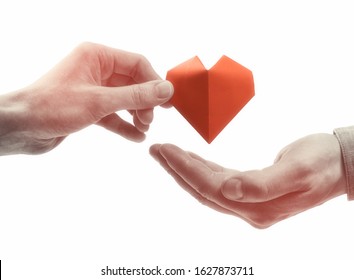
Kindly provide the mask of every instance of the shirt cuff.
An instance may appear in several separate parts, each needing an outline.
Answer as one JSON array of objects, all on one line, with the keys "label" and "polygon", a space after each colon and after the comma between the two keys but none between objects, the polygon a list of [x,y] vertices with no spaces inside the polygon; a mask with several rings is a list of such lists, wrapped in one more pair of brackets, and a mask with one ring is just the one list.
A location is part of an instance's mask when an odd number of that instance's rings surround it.
[{"label": "shirt cuff", "polygon": [[346,180],[347,186],[346,185],[347,192],[347,196],[348,200],[354,200],[354,126],[339,128],[334,129],[334,134],[337,138],[341,147],[342,156],[344,164],[346,176]]}]

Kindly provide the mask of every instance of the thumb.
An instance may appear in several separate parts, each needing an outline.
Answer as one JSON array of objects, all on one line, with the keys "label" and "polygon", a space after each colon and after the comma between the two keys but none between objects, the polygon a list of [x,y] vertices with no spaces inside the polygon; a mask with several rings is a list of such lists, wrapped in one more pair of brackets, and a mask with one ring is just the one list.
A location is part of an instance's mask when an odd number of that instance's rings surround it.
[{"label": "thumb", "polygon": [[102,96],[105,97],[100,100],[106,100],[106,109],[109,113],[121,110],[138,110],[154,108],[154,107],[165,103],[172,97],[173,93],[173,86],[171,82],[162,80],[157,80],[139,84],[135,84],[127,86],[117,87],[106,87],[103,89],[101,89]]},{"label": "thumb", "polygon": [[225,181],[221,188],[222,195],[230,200],[242,202],[262,202],[272,200],[292,192],[298,191],[302,186],[299,182],[299,178],[296,178],[296,172],[292,172],[292,169],[284,166],[275,164],[273,166],[260,170],[241,172]]},{"label": "thumb", "polygon": [[173,86],[171,82],[158,80],[139,84],[135,84],[127,87],[127,94],[125,94],[121,101],[121,105],[125,107],[121,109],[143,109],[152,108],[167,102],[171,98],[173,94]]}]

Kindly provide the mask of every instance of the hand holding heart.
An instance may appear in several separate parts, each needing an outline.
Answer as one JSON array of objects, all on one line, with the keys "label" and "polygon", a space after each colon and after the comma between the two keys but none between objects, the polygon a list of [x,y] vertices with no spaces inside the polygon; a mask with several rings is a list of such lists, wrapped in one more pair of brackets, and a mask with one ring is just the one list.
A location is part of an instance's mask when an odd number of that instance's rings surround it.
[{"label": "hand holding heart", "polygon": [[[153,107],[166,103],[171,97],[173,93],[173,87],[170,82],[161,80],[150,64],[143,56],[91,43],[83,43],[48,73],[30,86],[11,93],[0,96],[0,155],[21,153],[32,154],[38,154],[51,150],[70,134],[93,124],[99,125],[130,140],[139,142],[145,139],[145,133],[153,119]],[[123,120],[116,112],[121,110],[127,110],[132,114],[133,124]]]}]

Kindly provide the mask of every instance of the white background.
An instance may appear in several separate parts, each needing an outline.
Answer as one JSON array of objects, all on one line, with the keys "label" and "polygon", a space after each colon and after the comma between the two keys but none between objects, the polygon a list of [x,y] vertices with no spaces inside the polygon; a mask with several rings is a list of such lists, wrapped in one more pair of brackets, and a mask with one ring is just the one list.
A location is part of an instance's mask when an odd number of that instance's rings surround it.
[{"label": "white background", "polygon": [[343,196],[264,230],[259,230],[234,217],[220,214],[200,204],[180,188],[168,174],[149,156],[148,149],[154,143],[171,142],[227,167],[244,170],[268,166],[282,147],[302,136],[319,132],[332,133],[333,128],[354,124],[353,100],[354,88],[354,42],[353,38],[354,18],[352,1],[274,1],[225,1],[157,1],[105,1],[0,1],[0,93],[6,93],[28,85],[45,73],[82,41],[91,41],[145,55],[163,79],[168,70],[197,54],[208,69],[225,53],[254,72],[256,95],[215,140],[209,146],[175,109],[155,109],[155,118],[145,142],[138,144],[130,142],[99,127],[92,126],[69,137],[55,150],[41,156],[4,156],[0,160],[0,253],[7,279],[48,279],[48,273],[53,270],[70,279],[80,279],[79,275],[87,274],[81,279],[99,279],[99,268],[104,264],[120,265],[165,264],[173,267],[185,262],[192,266],[206,264],[248,264],[266,268],[269,278],[283,264],[293,270],[287,278],[302,275],[301,267],[305,264],[305,272],[326,276],[329,271],[344,274],[339,279],[349,279],[348,265],[354,254],[354,205]]}]

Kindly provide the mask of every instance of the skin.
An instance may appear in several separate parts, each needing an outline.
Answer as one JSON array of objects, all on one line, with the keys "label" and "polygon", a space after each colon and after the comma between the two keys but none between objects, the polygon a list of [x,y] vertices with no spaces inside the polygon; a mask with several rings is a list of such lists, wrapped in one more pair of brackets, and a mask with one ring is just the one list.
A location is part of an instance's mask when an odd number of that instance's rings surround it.
[{"label": "skin", "polygon": [[274,164],[261,170],[239,171],[225,168],[215,163],[206,160],[193,153],[185,151],[171,144],[156,144],[150,147],[150,153],[175,180],[184,189],[203,204],[215,210],[241,218],[256,228],[266,228],[280,221],[323,203],[338,196],[346,193],[346,178],[339,144],[335,136],[330,134],[313,134],[300,139],[283,148],[276,158]]},{"label": "skin", "polygon": [[[99,125],[132,141],[140,142],[145,139],[145,133],[153,119],[153,107],[164,104],[172,97],[173,87],[170,82],[161,80],[145,57],[140,55],[123,51],[92,43],[84,43],[79,46],[56,66],[39,80],[25,88],[8,94],[0,95],[0,155],[19,154],[38,154],[46,152],[52,149],[62,142],[65,137],[90,125],[94,124]],[[127,110],[131,113],[133,120],[132,124],[125,121],[115,112]]]},{"label": "skin", "polygon": [[[167,81],[162,81],[145,58],[140,55],[90,43],[84,43],[79,46],[48,73],[28,87],[0,96],[0,155],[20,154],[38,154],[46,152],[54,148],[70,134],[93,124],[99,125],[130,140],[138,142],[143,141],[153,119],[153,108],[159,105],[166,106],[173,93],[173,85]],[[295,141],[280,151],[273,164],[261,170],[239,171],[223,167],[170,144],[155,144],[150,149],[150,153],[183,188],[202,203],[218,211],[238,217],[258,228],[266,228],[284,219],[321,204],[346,192],[346,180],[339,143],[334,135],[326,134],[314,134]],[[117,112],[127,110],[131,113],[133,122],[129,123],[120,118]]]}]

